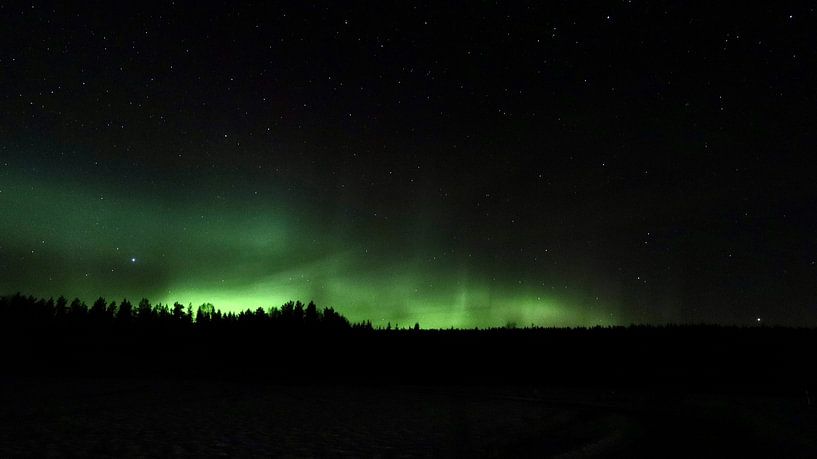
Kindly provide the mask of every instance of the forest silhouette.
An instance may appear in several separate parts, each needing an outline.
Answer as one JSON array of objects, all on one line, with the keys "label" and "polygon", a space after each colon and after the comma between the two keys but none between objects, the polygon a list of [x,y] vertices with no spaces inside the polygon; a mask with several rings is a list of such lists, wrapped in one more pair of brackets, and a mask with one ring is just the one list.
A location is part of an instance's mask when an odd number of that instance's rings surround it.
[{"label": "forest silhouette", "polygon": [[69,302],[65,297],[44,299],[18,294],[11,296],[0,297],[0,315],[16,327],[36,327],[49,326],[57,329],[98,330],[105,327],[152,328],[174,328],[182,330],[195,324],[200,328],[215,328],[237,324],[266,324],[272,329],[284,329],[289,331],[308,330],[337,330],[349,328],[372,328],[370,321],[352,325],[348,320],[332,308],[319,309],[313,301],[306,304],[299,301],[290,301],[279,307],[249,309],[239,312],[223,312],[208,302],[197,307],[194,314],[192,304],[185,306],[177,301],[171,305],[160,303],[153,305],[147,298],[143,298],[135,305],[126,298],[118,303],[99,297],[90,307],[78,297]]},{"label": "forest silhouette", "polygon": [[420,325],[373,327],[370,321],[353,323],[331,307],[320,308],[313,302],[290,301],[278,307],[250,309],[239,312],[222,312],[213,305],[153,304],[148,300],[111,302],[100,297],[89,306],[80,299],[45,299],[17,294],[0,298],[0,342],[9,357],[3,367],[10,374],[81,375],[151,375],[192,376],[302,383],[330,382],[512,384],[610,386],[632,387],[648,385],[703,388],[709,390],[770,390],[803,393],[817,381],[812,355],[817,346],[817,329],[761,326],[745,327],[711,325],[640,325],[584,328],[504,327],[485,329],[420,329]]}]

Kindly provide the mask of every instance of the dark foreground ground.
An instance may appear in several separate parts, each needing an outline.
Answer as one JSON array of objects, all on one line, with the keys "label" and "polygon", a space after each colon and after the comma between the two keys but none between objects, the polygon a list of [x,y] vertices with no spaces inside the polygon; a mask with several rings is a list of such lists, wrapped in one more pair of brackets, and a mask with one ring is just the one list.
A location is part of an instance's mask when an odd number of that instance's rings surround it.
[{"label": "dark foreground ground", "polygon": [[685,457],[817,457],[817,412],[804,396],[736,395],[688,393],[668,388],[640,388],[637,392],[615,389],[518,386],[338,385],[304,385],[170,378],[98,378],[5,378],[0,385],[0,457],[259,457]]},{"label": "dark foreground ground", "polygon": [[194,325],[188,322],[45,321],[5,322],[0,342],[0,457],[621,457],[734,457],[817,458],[817,329],[715,327],[709,326],[494,330],[366,330],[347,328],[277,328],[268,320]]}]

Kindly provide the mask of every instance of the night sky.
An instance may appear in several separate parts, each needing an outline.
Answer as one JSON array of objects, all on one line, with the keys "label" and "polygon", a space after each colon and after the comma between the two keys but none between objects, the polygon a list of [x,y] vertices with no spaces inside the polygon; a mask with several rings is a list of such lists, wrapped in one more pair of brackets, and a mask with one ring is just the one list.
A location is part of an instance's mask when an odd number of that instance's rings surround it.
[{"label": "night sky", "polygon": [[815,74],[817,12],[808,6],[766,2],[713,7],[703,2],[470,2],[385,2],[250,5],[170,2],[148,6],[110,1],[94,7],[0,3],[0,294],[122,299],[201,304],[207,300],[223,310],[276,306],[292,298],[334,307],[352,320],[430,327],[627,324],[632,323],[817,324],[817,190],[812,157],[817,151],[817,80]]}]

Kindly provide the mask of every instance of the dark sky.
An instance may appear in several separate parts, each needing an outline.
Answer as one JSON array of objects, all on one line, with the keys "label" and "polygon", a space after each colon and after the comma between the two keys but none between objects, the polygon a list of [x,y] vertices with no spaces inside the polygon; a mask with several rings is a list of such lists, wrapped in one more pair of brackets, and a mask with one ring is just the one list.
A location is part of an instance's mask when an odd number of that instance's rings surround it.
[{"label": "dark sky", "polygon": [[817,192],[811,158],[816,147],[815,8],[778,2],[716,6],[700,2],[570,2],[374,2],[340,6],[341,2],[244,5],[206,2],[79,6],[33,3],[0,7],[0,293],[151,299],[155,301],[212,302],[224,310],[275,305],[294,298],[336,308],[352,319],[433,326],[564,325],[695,322],[815,325],[817,313]]}]

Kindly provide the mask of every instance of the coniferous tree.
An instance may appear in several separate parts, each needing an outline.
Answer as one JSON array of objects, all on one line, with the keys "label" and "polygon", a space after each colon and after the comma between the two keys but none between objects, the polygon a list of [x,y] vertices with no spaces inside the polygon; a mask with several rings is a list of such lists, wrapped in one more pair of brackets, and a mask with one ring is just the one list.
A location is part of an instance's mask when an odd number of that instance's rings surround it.
[{"label": "coniferous tree", "polygon": [[300,326],[303,322],[304,318],[304,304],[297,300],[293,309],[293,318],[296,326]]},{"label": "coniferous tree", "polygon": [[49,298],[49,299],[45,304],[45,308],[43,312],[43,319],[47,320],[53,318],[54,316],[55,303],[53,299],[54,298]]},{"label": "coniferous tree", "polygon": [[124,322],[129,322],[133,317],[133,306],[125,297],[120,304],[116,316],[119,321]]},{"label": "coniferous tree", "polygon": [[78,298],[74,298],[71,303],[69,307],[69,314],[72,318],[76,319],[80,319],[84,318],[87,314],[87,305],[82,301]]},{"label": "coniferous tree", "polygon": [[281,314],[281,318],[284,323],[289,323],[293,321],[294,315],[294,311],[295,303],[292,301],[288,301],[281,306],[280,310]]},{"label": "coniferous tree", "polygon": [[139,303],[137,308],[136,315],[139,320],[144,321],[151,321],[153,314],[153,310],[150,301],[146,298],[142,298]]},{"label": "coniferous tree", "polygon": [[318,314],[317,307],[314,302],[315,301],[310,301],[306,308],[304,312],[304,321],[307,326],[313,326],[317,324],[318,320]]},{"label": "coniferous tree", "polygon": [[60,296],[57,300],[55,306],[55,316],[58,320],[63,319],[67,315],[68,311],[67,304],[67,300],[64,296]]},{"label": "coniferous tree", "polygon": [[117,309],[117,305],[115,301],[111,301],[107,306],[106,317],[110,319],[115,317],[116,315]]},{"label": "coniferous tree", "polygon": [[176,301],[173,305],[172,316],[175,321],[180,322],[184,322],[186,318],[185,310],[184,305]]},{"label": "coniferous tree", "polygon": [[164,304],[160,302],[153,309],[152,318],[156,320],[160,323],[166,322],[170,319],[171,315],[168,305]]},{"label": "coniferous tree", "polygon": [[89,316],[95,321],[103,320],[106,314],[107,310],[107,301],[103,297],[99,297],[93,304],[89,312]]}]

